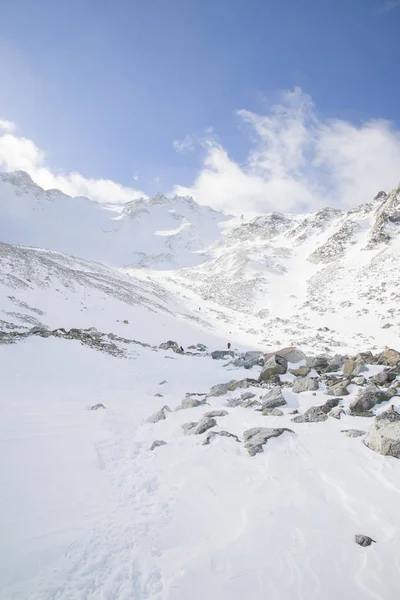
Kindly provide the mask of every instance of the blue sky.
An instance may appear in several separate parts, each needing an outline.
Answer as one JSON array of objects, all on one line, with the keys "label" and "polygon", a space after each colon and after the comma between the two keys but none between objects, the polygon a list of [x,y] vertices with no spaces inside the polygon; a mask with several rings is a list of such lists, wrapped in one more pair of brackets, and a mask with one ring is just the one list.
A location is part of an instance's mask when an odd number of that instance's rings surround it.
[{"label": "blue sky", "polygon": [[206,149],[195,142],[193,151],[175,152],[173,142],[190,134],[195,141],[211,135],[205,131],[212,126],[214,141],[227,151],[231,160],[240,165],[247,160],[254,140],[235,111],[242,109],[261,115],[267,114],[272,104],[279,102],[283,91],[299,88],[312,99],[315,115],[320,119],[339,119],[357,126],[377,117],[387,119],[400,128],[400,81],[398,74],[400,3],[395,0],[188,0],[63,0],[3,0],[0,33],[0,75],[3,83],[0,95],[0,118],[15,122],[22,134],[46,153],[46,159],[54,171],[78,172],[91,179],[106,178],[130,187],[135,184],[133,176],[139,174],[137,185],[148,193],[161,189],[167,191],[178,184],[189,189],[199,172]]}]

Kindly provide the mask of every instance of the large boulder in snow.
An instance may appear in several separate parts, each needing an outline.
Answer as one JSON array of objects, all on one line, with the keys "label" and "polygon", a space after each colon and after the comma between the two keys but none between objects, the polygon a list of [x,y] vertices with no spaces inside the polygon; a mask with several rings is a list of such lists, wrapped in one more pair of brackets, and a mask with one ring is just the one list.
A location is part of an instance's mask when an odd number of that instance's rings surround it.
[{"label": "large boulder in snow", "polygon": [[386,456],[392,456],[396,458],[400,458],[400,414],[392,407],[378,415],[377,415],[365,439],[365,445],[376,452]]},{"label": "large boulder in snow", "polygon": [[170,340],[166,342],[161,344],[160,344],[159,348],[163,350],[169,350],[169,349],[173,350],[173,352],[180,354],[182,353],[180,349],[180,346],[174,341]]},{"label": "large boulder in snow", "polygon": [[265,445],[269,439],[280,436],[285,432],[295,433],[293,431],[287,428],[272,428],[256,427],[245,431],[243,435],[245,443],[245,447],[250,455],[250,456],[254,456],[255,454],[263,452],[263,445]]},{"label": "large boulder in snow", "polygon": [[195,408],[206,403],[206,400],[200,400],[195,398],[189,397],[188,397],[183,400],[182,399],[181,405],[183,409],[186,409]]},{"label": "large boulder in snow", "polygon": [[299,393],[307,391],[313,391],[318,390],[319,385],[317,379],[305,377],[302,377],[295,380],[293,386],[292,391],[295,393]]},{"label": "large boulder in snow", "polygon": [[302,361],[306,359],[305,355],[302,351],[295,347],[286,347],[272,353],[268,353],[264,355],[264,360],[265,364],[271,357],[278,355],[285,358],[288,363],[297,363]]},{"label": "large boulder in snow", "polygon": [[216,419],[212,418],[205,417],[198,422],[191,422],[183,424],[182,426],[185,435],[199,435],[206,432],[209,429],[217,425]]},{"label": "large boulder in snow", "polygon": [[312,357],[308,357],[306,361],[306,366],[314,369],[318,372],[322,372],[323,371],[328,367],[330,358],[324,355],[317,355],[319,356]]},{"label": "large boulder in snow", "polygon": [[284,397],[280,386],[276,386],[271,389],[268,393],[261,398],[262,410],[271,409],[286,405],[287,403]]},{"label": "large boulder in snow", "polygon": [[239,388],[239,382],[235,380],[232,380],[224,384],[218,384],[214,386],[210,389],[209,396],[219,396],[224,395],[230,391],[234,391],[238,386]]},{"label": "large boulder in snow", "polygon": [[155,423],[166,419],[166,414],[167,412],[171,412],[171,409],[166,405],[163,407],[157,412],[152,415],[147,419],[147,423]]},{"label": "large boulder in snow", "polygon": [[216,360],[220,360],[224,359],[229,356],[234,358],[235,354],[233,351],[227,350],[216,350],[211,353],[212,359]]},{"label": "large boulder in snow", "polygon": [[327,420],[328,418],[327,414],[319,407],[311,407],[303,414],[295,417],[290,420],[296,423],[307,423],[322,422]]},{"label": "large boulder in snow", "polygon": [[287,372],[288,363],[286,358],[277,354],[273,354],[266,362],[260,374],[259,378],[259,382],[268,381],[277,375],[284,374]]},{"label": "large boulder in snow", "polygon": [[235,435],[227,431],[223,430],[219,431],[209,431],[205,437],[205,438],[202,445],[209,445],[212,439],[213,439],[217,436],[232,438],[236,441],[240,443],[240,439]]},{"label": "large boulder in snow", "polygon": [[399,375],[398,371],[395,367],[391,369],[386,369],[380,373],[374,376],[371,380],[373,384],[381,386],[390,386],[391,383],[396,380],[398,373]]},{"label": "large boulder in snow", "polygon": [[372,408],[377,404],[390,399],[390,395],[386,392],[378,389],[375,385],[369,385],[359,391],[354,401],[350,404],[349,409],[353,412],[359,413],[364,411],[368,411]]},{"label": "large boulder in snow", "polygon": [[349,392],[347,388],[348,382],[346,381],[339,381],[339,382],[331,384],[328,388],[326,393],[333,396],[340,397],[344,396],[349,395]]},{"label": "large boulder in snow", "polygon": [[378,355],[378,364],[382,365],[393,366],[397,365],[400,361],[400,352],[397,351],[393,349],[386,347],[383,352]]}]

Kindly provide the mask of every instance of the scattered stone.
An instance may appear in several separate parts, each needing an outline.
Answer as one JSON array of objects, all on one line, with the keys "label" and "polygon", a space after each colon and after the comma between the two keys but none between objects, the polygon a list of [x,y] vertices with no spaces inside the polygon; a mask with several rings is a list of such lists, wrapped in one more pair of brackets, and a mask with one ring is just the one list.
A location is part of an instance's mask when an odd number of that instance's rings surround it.
[{"label": "scattered stone", "polygon": [[366,431],[355,429],[347,429],[345,430],[341,430],[341,432],[346,434],[347,436],[351,438],[355,438],[360,437],[366,434]]},{"label": "scattered stone", "polygon": [[326,421],[328,417],[321,409],[320,407],[311,407],[303,414],[297,416],[290,420],[296,423],[310,423]]},{"label": "scattered stone", "polygon": [[223,417],[228,415],[229,414],[227,411],[223,410],[212,410],[214,411],[210,411],[204,414],[204,417],[208,418]]},{"label": "scattered stone", "polygon": [[372,543],[376,543],[377,542],[368,536],[360,534],[356,534],[358,535],[355,535],[355,542],[359,545],[363,547],[367,547],[371,545]]},{"label": "scattered stone", "polygon": [[356,362],[356,365],[353,371],[353,376],[357,376],[364,372],[368,371],[368,369],[366,365],[362,362]]},{"label": "scattered stone", "polygon": [[162,420],[166,420],[166,412],[171,412],[171,410],[167,405],[163,406],[160,410],[149,417],[148,418],[146,422],[149,423],[156,423]]},{"label": "scattered stone", "polygon": [[355,385],[361,386],[366,385],[367,381],[364,376],[358,376],[360,377],[355,377],[352,381],[352,383],[357,384]]},{"label": "scattered stone", "polygon": [[356,367],[356,363],[354,360],[348,359],[344,361],[343,370],[344,375],[348,376],[353,374],[354,370]]},{"label": "scattered stone", "polygon": [[377,415],[369,431],[365,440],[365,445],[374,451],[386,456],[392,456],[396,458],[400,458],[400,415],[393,407]]},{"label": "scattered stone", "polygon": [[151,452],[152,451],[157,447],[162,446],[167,444],[168,443],[163,440],[157,440],[153,442],[150,448]]},{"label": "scattered stone", "polygon": [[125,319],[124,321],[123,319],[123,323],[125,324],[129,324],[129,321]]},{"label": "scattered stone", "polygon": [[248,408],[257,407],[261,406],[260,402],[254,399],[248,399],[246,400],[241,400],[240,405],[243,408]]},{"label": "scattered stone", "polygon": [[163,380],[163,381],[159,383],[159,385],[163,385],[167,383],[167,380]]},{"label": "scattered stone", "polygon": [[311,391],[318,390],[319,385],[318,380],[314,378],[303,377],[295,380],[293,386],[292,391],[295,393],[299,393],[307,391]]},{"label": "scattered stone", "polygon": [[186,409],[195,408],[201,405],[205,404],[205,400],[201,400],[189,397],[182,400],[181,404],[183,409]]},{"label": "scattered stone", "polygon": [[97,403],[99,404],[92,405],[90,410],[94,410],[103,409],[107,408],[101,403]]},{"label": "scattered stone", "polygon": [[241,400],[244,401],[254,398],[256,395],[254,393],[250,392],[245,392],[241,394]]},{"label": "scattered stone", "polygon": [[330,417],[332,417],[339,420],[343,414],[346,414],[343,408],[341,407],[338,407],[334,408],[328,413]]},{"label": "scattered stone", "polygon": [[262,414],[265,416],[282,416],[284,415],[283,411],[278,408],[269,409],[267,408],[262,410]]},{"label": "scattered stone", "polygon": [[390,384],[395,380],[397,376],[397,372],[389,369],[390,370],[384,370],[383,372],[379,373],[372,378],[371,381],[373,384],[383,386]]},{"label": "scattered stone", "polygon": [[264,367],[261,372],[258,381],[260,382],[269,380],[277,375],[284,374],[287,372],[287,367],[288,363],[286,358],[277,354],[273,354],[269,359],[265,361]]},{"label": "scattered stone", "polygon": [[375,385],[369,385],[369,386],[360,390],[359,391],[354,401],[350,405],[350,410],[354,415],[354,411],[358,412],[367,411],[374,407],[378,403],[388,400],[390,397],[386,392],[379,390]]},{"label": "scattered stone", "polygon": [[170,341],[160,344],[159,348],[163,350],[167,350],[172,349],[174,353],[182,354],[182,352],[179,345],[175,341],[169,340]]},{"label": "scattered stone", "polygon": [[209,445],[212,439],[216,436],[229,437],[234,439],[235,441],[240,442],[240,439],[235,435],[227,431],[223,430],[221,431],[209,431],[206,436],[204,440],[202,445]]},{"label": "scattered stone", "polygon": [[160,393],[156,393],[155,395],[154,393],[154,397],[162,397],[164,396]]},{"label": "scattered stone", "polygon": [[324,405],[320,406],[319,408],[326,414],[330,413],[332,409],[336,408],[339,404],[339,400],[343,400],[338,398],[333,398],[327,400]]},{"label": "scattered stone", "polygon": [[291,369],[289,372],[297,377],[305,377],[310,373],[311,369],[310,367],[301,367],[299,368]]},{"label": "scattered stone", "polygon": [[328,368],[329,361],[328,357],[327,357],[323,355],[321,355],[314,357],[310,357],[306,359],[306,366],[312,368],[313,368],[319,372],[323,371],[327,366]]},{"label": "scattered stone", "polygon": [[293,431],[287,428],[269,428],[257,427],[245,431],[243,435],[245,443],[245,447],[250,455],[250,456],[254,456],[258,453],[263,452],[263,447],[268,441],[270,439],[274,437],[278,437],[285,432],[295,433]]},{"label": "scattered stone", "polygon": [[346,382],[339,382],[330,386],[327,391],[327,395],[337,396],[337,397],[349,395],[349,391],[348,391]]},{"label": "scattered stone", "polygon": [[229,391],[233,391],[237,388],[239,384],[240,383],[235,380],[233,380],[229,382],[224,384],[218,384],[212,387],[209,393],[209,396],[218,396],[225,395]]},{"label": "scattered stone", "polygon": [[190,422],[183,425],[182,426],[185,435],[199,435],[206,432],[209,429],[217,425],[216,419],[212,418],[205,417],[198,422]]},{"label": "scattered stone", "polygon": [[211,354],[212,359],[217,360],[225,359],[228,355],[229,356],[233,358],[235,355],[236,354],[232,351],[228,350],[216,350],[218,351],[213,351]]},{"label": "scattered stone", "polygon": [[267,394],[262,397],[261,400],[262,409],[271,409],[286,405],[287,402],[284,397],[281,389],[278,385],[270,390]]}]

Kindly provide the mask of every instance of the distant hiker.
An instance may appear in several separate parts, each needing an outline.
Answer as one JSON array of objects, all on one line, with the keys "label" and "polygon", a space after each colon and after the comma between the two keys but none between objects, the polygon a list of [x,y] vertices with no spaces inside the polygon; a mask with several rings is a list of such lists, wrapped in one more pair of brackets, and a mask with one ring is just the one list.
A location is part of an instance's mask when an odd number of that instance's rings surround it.
[{"label": "distant hiker", "polygon": [[231,343],[229,341],[227,345],[228,351],[231,347]]},{"label": "distant hiker", "polygon": [[183,354],[184,353],[184,349],[183,346],[180,346],[180,350]]}]

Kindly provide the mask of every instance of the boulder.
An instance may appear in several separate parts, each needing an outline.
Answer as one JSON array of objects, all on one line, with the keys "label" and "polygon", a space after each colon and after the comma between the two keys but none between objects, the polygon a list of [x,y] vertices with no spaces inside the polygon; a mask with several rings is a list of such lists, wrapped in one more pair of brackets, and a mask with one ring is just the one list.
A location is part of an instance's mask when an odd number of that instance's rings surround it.
[{"label": "boulder", "polygon": [[327,391],[327,395],[337,396],[337,397],[349,395],[349,392],[347,388],[347,382],[337,382],[329,387]]},{"label": "boulder", "polygon": [[357,354],[354,358],[355,362],[358,364],[364,364],[362,363],[372,364],[373,360],[373,356],[371,351],[366,351],[368,352],[362,352]]},{"label": "boulder", "polygon": [[366,431],[355,429],[347,429],[345,430],[341,430],[341,432],[346,434],[347,436],[351,438],[355,438],[360,437],[366,434]]},{"label": "boulder", "polygon": [[216,437],[217,436],[233,438],[235,441],[240,442],[240,439],[235,435],[227,431],[223,430],[221,431],[209,431],[205,437],[205,438],[202,445],[209,445],[212,439]]},{"label": "boulder", "polygon": [[94,405],[92,405],[90,410],[106,409],[104,408],[106,408],[102,403],[98,403]]},{"label": "boulder", "polygon": [[153,442],[150,448],[151,452],[152,451],[157,447],[162,446],[167,444],[168,443],[163,440],[157,440]]},{"label": "boulder", "polygon": [[357,384],[355,385],[361,386],[365,385],[367,382],[367,380],[362,376],[357,376],[359,377],[355,377],[352,381],[352,383]]},{"label": "boulder", "polygon": [[160,382],[159,385],[163,385],[167,383],[167,380],[164,380]]},{"label": "boulder", "polygon": [[223,384],[218,384],[212,387],[209,393],[209,396],[218,396],[225,395],[229,391],[233,391],[238,387],[239,383],[235,380],[232,380],[227,383]]},{"label": "boulder", "polygon": [[396,370],[387,369],[380,373],[379,373],[372,378],[371,381],[373,384],[382,386],[389,385],[397,378],[397,374]]},{"label": "boulder", "polygon": [[307,391],[313,391],[318,390],[319,385],[318,380],[314,378],[303,377],[295,380],[293,386],[292,391],[295,393],[299,393]]},{"label": "boulder", "polygon": [[201,405],[205,404],[206,401],[189,397],[182,400],[181,404],[183,409],[186,409],[195,408]]},{"label": "boulder", "polygon": [[393,366],[397,365],[400,361],[400,353],[397,351],[386,347],[383,352],[378,355],[378,364],[383,365]]},{"label": "boulder", "polygon": [[295,433],[293,431],[287,428],[272,428],[256,427],[245,431],[243,435],[245,443],[245,447],[250,455],[250,456],[254,456],[258,453],[263,452],[263,446],[267,443],[269,439],[280,436],[285,432]]},{"label": "boulder", "polygon": [[149,417],[148,418],[146,422],[149,423],[156,423],[162,420],[166,420],[166,412],[171,412],[171,410],[167,405],[163,406],[160,410]]},{"label": "boulder", "polygon": [[357,366],[355,361],[350,359],[346,359],[343,366],[343,371],[344,375],[349,376],[347,375],[352,375],[356,367]]},{"label": "boulder", "polygon": [[229,414],[227,411],[223,410],[212,410],[214,411],[210,411],[204,414],[204,417],[208,418],[223,417],[228,415]]},{"label": "boulder", "polygon": [[315,357],[308,357],[306,361],[306,366],[312,368],[313,368],[319,372],[323,371],[324,369],[328,367],[329,362],[329,358],[327,356],[323,355],[319,355]]},{"label": "boulder", "polygon": [[240,397],[242,401],[244,401],[255,398],[256,394],[255,394],[251,392],[243,392]]},{"label": "boulder", "polygon": [[297,416],[291,419],[294,423],[310,423],[326,421],[328,417],[326,413],[322,411],[320,407],[312,407],[303,414]]},{"label": "boulder", "polygon": [[300,368],[292,369],[289,372],[297,377],[305,377],[310,373],[311,369],[310,367],[298,367]]},{"label": "boulder", "polygon": [[356,362],[356,365],[354,369],[353,370],[352,375],[355,376],[362,375],[360,374],[368,371],[368,369],[364,362]]},{"label": "boulder", "polygon": [[212,359],[216,360],[220,360],[224,359],[228,356],[232,357],[232,359],[235,355],[236,354],[232,351],[228,350],[216,350],[211,353]]},{"label": "boulder", "polygon": [[371,545],[372,543],[376,543],[375,540],[374,540],[368,536],[362,534],[358,534],[356,535],[355,536],[355,542],[359,545],[363,547],[367,547]]},{"label": "boulder", "polygon": [[283,406],[287,404],[287,402],[284,397],[281,388],[278,386],[273,387],[268,393],[261,398],[262,409],[272,409],[278,407]]},{"label": "boulder", "polygon": [[293,346],[294,347],[286,347],[281,349],[276,352],[272,353],[268,353],[264,355],[264,361],[266,362],[274,356],[278,355],[284,357],[288,363],[297,363],[302,361],[306,359],[305,355],[302,351],[297,348]]},{"label": "boulder", "polygon": [[265,361],[265,363],[258,380],[260,382],[264,381],[268,381],[272,378],[278,375],[287,373],[287,359],[277,354],[275,354]]},{"label": "boulder", "polygon": [[334,408],[328,413],[330,417],[332,417],[339,420],[343,414],[346,414],[343,408],[341,407],[338,407]]},{"label": "boulder", "polygon": [[365,440],[365,445],[376,452],[386,456],[392,456],[396,458],[400,458],[400,414],[392,407],[377,415],[369,431]]},{"label": "boulder", "polygon": [[283,411],[278,408],[269,409],[267,408],[262,410],[262,414],[265,416],[282,416],[284,415]]},{"label": "boulder", "polygon": [[330,414],[331,410],[337,407],[339,403],[339,399],[337,398],[331,398],[333,399],[328,399],[323,405],[319,407],[325,414]]},{"label": "boulder", "polygon": [[216,419],[212,418],[205,417],[198,422],[190,422],[183,425],[182,426],[185,435],[199,435],[206,432],[209,429],[217,425]]},{"label": "boulder", "polygon": [[369,385],[359,391],[354,401],[350,405],[350,409],[352,413],[357,412],[369,411],[372,408],[378,403],[385,401],[391,398],[386,392],[379,390],[375,385]]},{"label": "boulder", "polygon": [[174,341],[170,340],[166,342],[161,344],[160,344],[159,348],[163,350],[167,350],[171,349],[176,353],[181,354],[180,346]]}]

